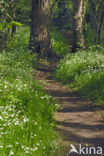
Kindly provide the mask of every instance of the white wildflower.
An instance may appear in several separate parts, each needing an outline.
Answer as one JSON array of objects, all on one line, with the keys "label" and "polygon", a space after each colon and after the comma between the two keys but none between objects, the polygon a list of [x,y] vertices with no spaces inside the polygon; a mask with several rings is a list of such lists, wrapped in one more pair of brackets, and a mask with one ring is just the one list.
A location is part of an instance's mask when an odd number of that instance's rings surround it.
[{"label": "white wildflower", "polygon": [[10,151],[10,155],[13,155],[15,153],[12,151]]},{"label": "white wildflower", "polygon": [[0,120],[4,120],[3,119],[0,115]]}]

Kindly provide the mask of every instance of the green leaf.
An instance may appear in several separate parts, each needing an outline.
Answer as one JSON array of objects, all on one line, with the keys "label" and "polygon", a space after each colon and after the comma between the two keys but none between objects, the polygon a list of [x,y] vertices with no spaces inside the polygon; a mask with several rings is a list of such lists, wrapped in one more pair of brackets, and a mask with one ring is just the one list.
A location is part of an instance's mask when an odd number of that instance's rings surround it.
[{"label": "green leaf", "polygon": [[0,23],[0,31],[4,28],[5,24],[6,23]]},{"label": "green leaf", "polygon": [[13,23],[11,24],[17,26],[21,27],[23,25],[21,23],[13,20],[11,23]]},{"label": "green leaf", "polygon": [[9,22],[4,23],[0,23],[0,32],[6,25],[6,28],[11,28],[13,25],[21,27],[23,25],[21,23],[13,20],[12,22],[8,23]]},{"label": "green leaf", "polygon": [[4,27],[8,28],[11,28],[12,27],[12,23],[4,22],[6,23],[0,23],[0,32]]},{"label": "green leaf", "polygon": [[12,26],[12,23],[6,23],[6,27],[9,28],[13,27]]}]

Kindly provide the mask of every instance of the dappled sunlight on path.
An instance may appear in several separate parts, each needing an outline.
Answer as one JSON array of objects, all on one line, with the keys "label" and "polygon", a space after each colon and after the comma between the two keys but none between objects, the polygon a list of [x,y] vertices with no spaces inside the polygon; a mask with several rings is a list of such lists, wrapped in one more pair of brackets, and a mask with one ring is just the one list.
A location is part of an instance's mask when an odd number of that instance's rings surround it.
[{"label": "dappled sunlight on path", "polygon": [[[38,68],[37,73],[34,80],[46,82],[45,86],[44,84],[44,89],[55,98],[57,103],[60,104],[60,108],[58,112],[55,115],[55,119],[57,123],[57,129],[63,141],[63,144],[67,147],[65,150],[64,154],[61,155],[64,156],[69,156],[68,152],[70,151],[70,144],[72,144],[76,146],[76,148],[79,144],[92,146],[97,147],[99,146],[104,147],[104,121],[101,115],[104,111],[104,107],[95,105],[93,103],[86,101],[82,100],[80,96],[76,93],[69,89],[64,85],[59,82],[58,82],[52,78],[53,72],[53,67],[49,65],[45,66],[46,65],[41,65],[39,69]],[[70,156],[76,156],[76,154],[72,154],[71,152]]]}]

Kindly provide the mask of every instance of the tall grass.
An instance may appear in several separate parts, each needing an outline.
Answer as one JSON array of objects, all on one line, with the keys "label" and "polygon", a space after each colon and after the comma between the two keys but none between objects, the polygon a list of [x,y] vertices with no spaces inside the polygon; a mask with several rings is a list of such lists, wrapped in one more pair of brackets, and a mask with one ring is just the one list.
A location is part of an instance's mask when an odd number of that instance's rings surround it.
[{"label": "tall grass", "polygon": [[79,93],[85,96],[89,99],[95,102],[100,104],[104,104],[104,48],[100,46],[94,46],[85,51],[80,51],[75,54],[70,54],[61,61],[59,66],[55,74],[55,77],[64,83],[68,84],[73,87],[76,88]]},{"label": "tall grass", "polygon": [[[53,155],[53,154],[56,149],[56,134],[54,131],[55,122],[54,124],[53,116],[55,111],[55,103],[52,97],[45,93],[42,89],[42,87],[33,80],[33,73],[35,72],[32,66],[33,59],[30,54],[26,50],[28,43],[28,39],[29,32],[21,36],[26,29],[27,28],[23,28],[17,31],[17,35],[14,36],[13,39],[8,42],[8,51],[4,54],[0,54],[0,156],[24,156],[28,155],[37,156],[49,156]],[[38,62],[37,61],[34,57],[34,62]]]}]

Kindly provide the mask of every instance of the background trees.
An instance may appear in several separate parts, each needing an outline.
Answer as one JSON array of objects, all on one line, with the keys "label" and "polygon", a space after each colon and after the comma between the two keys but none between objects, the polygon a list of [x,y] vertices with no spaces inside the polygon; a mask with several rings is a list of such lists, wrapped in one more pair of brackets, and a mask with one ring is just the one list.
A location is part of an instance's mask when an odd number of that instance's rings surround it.
[{"label": "background trees", "polygon": [[102,0],[95,0],[89,1],[91,0],[86,0],[84,3],[84,7],[85,11],[84,9],[85,16],[83,17],[86,17],[82,20],[84,20],[84,35],[85,41],[87,45],[99,44],[103,44],[104,38],[103,39],[104,33],[103,29],[104,27],[104,1]]},{"label": "background trees", "polygon": [[[29,23],[30,15],[30,4],[29,6],[30,1],[27,2],[26,0],[17,1],[11,0],[1,0],[0,3],[0,49],[1,51],[5,51],[6,46],[8,41],[8,37],[12,36],[16,31],[16,27],[19,27],[23,25],[21,24],[28,23]],[[27,12],[27,16],[26,14]]]},{"label": "background trees", "polygon": [[82,26],[83,18],[82,20],[83,6],[83,0],[73,0],[73,51],[76,51],[76,48],[80,48],[84,46],[84,42],[82,30]]},{"label": "background trees", "polygon": [[[34,52],[44,55],[42,56],[47,56],[56,55],[53,51],[54,47],[51,46],[52,37],[50,37],[50,33],[54,34],[54,38],[58,38],[55,35],[61,34],[68,40],[69,44],[73,44],[73,51],[76,51],[77,48],[83,47],[84,43],[86,47],[87,47],[94,44],[102,44],[103,46],[104,36],[104,4],[103,0],[91,0],[93,1],[88,0],[82,1],[84,0],[50,0],[52,1],[44,0],[28,0],[30,1],[22,0],[17,1],[19,2],[12,0],[1,0],[0,5],[0,48],[2,52],[6,47],[8,41],[8,37],[14,35],[12,34],[16,32],[16,27],[24,25],[25,26],[29,26],[31,30],[30,37],[29,47],[32,52]],[[71,38],[73,38],[73,43],[69,43]],[[53,30],[57,31],[55,34]],[[73,31],[73,36],[71,35],[72,33]],[[30,23],[31,21],[31,25],[30,27]],[[31,6],[32,3],[32,8]]]}]

